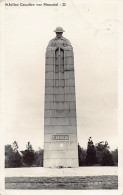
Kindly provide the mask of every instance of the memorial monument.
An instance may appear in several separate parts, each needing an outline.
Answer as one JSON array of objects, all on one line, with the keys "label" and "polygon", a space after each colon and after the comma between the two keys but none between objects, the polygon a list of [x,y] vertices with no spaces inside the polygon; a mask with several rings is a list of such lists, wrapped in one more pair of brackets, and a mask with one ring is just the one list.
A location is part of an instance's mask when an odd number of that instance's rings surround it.
[{"label": "memorial monument", "polygon": [[56,33],[56,37],[50,41],[46,50],[46,55],[45,78],[45,93],[44,128],[44,167],[78,167],[78,152],[77,133],[76,110],[75,86],[74,69],[74,60],[73,49],[70,42],[65,38],[62,35],[64,31],[61,27],[57,27],[55,31]]}]

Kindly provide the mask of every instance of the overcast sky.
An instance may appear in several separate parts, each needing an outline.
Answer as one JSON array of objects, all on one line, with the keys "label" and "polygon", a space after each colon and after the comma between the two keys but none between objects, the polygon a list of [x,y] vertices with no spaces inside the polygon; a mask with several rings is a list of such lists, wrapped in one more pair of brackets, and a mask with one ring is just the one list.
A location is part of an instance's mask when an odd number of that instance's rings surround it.
[{"label": "overcast sky", "polygon": [[115,3],[110,4],[106,3],[95,4],[77,3],[73,3],[79,1],[72,1],[68,0],[66,7],[13,7],[15,6],[5,7],[4,38],[4,58],[5,64],[3,73],[4,75],[4,106],[5,138],[5,144],[11,144],[16,140],[20,146],[20,150],[25,149],[27,142],[30,141],[35,150],[39,147],[43,148],[44,128],[43,130],[44,120],[44,99],[45,65],[45,53],[49,40],[55,37],[54,29],[58,26],[62,26],[65,31],[64,36],[70,40],[74,50],[74,57],[76,92],[77,117],[78,137],[78,141],[82,147],[86,148],[88,139],[91,135],[94,143],[107,140],[112,150],[118,147],[117,109],[117,77],[118,55],[118,26],[121,25],[118,19],[118,9]]}]

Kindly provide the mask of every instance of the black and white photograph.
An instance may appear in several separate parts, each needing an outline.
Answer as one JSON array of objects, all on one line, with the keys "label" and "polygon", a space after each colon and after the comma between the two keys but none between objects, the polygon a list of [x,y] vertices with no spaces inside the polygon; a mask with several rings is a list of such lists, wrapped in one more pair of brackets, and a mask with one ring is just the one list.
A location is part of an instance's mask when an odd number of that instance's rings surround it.
[{"label": "black and white photograph", "polygon": [[1,159],[0,166],[1,178],[0,195],[37,194],[43,193],[47,194],[51,193],[60,195],[61,193],[84,194],[93,194],[122,195],[123,191],[122,186],[122,174],[121,161],[123,151],[122,142],[122,121],[120,117],[122,113],[122,99],[121,86],[123,82],[121,78],[122,67],[120,66],[122,53],[121,44],[122,39],[121,33],[123,29],[123,22],[121,16],[122,7],[120,1],[111,1],[101,0],[97,1],[73,0],[58,0],[54,1],[50,0],[14,0],[4,0],[0,2],[1,15],[0,13],[0,33],[1,47],[0,45],[1,82],[0,86],[1,92],[0,108],[1,122]]}]

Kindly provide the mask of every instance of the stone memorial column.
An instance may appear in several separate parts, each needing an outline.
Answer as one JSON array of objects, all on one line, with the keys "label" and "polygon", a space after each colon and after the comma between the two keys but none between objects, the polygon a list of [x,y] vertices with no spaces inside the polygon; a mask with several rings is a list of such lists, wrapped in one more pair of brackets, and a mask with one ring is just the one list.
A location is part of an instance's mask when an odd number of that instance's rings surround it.
[{"label": "stone memorial column", "polygon": [[44,120],[44,167],[78,167],[78,152],[77,133],[76,110],[75,86],[74,69],[74,60],[73,49],[70,42],[62,36],[64,30],[60,27],[57,27],[55,31],[57,36],[49,42],[46,52],[46,56],[45,79],[45,110],[44,115],[45,113]]}]

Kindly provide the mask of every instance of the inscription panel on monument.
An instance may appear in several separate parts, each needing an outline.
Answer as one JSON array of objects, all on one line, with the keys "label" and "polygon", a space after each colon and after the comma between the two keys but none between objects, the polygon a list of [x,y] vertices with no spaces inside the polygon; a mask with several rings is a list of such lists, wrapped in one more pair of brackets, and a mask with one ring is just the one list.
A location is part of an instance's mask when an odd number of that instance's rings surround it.
[{"label": "inscription panel on monument", "polygon": [[69,140],[69,135],[53,135],[52,138],[54,140]]}]

